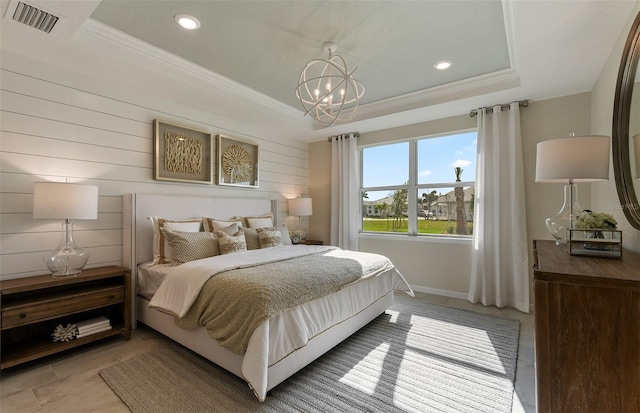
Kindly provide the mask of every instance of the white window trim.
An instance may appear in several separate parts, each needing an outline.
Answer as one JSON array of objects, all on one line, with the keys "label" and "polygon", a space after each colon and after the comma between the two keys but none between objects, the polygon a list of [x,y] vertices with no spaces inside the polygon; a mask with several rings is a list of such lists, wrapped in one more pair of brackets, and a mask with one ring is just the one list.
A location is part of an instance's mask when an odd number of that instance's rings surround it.
[{"label": "white window trim", "polygon": [[[470,181],[418,184],[417,174],[418,156],[417,146],[419,141],[426,139],[444,137],[478,130],[474,128],[426,136],[395,140],[367,145],[363,145],[358,148],[360,160],[360,182],[364,182],[363,175],[363,150],[367,148],[409,142],[409,179],[407,184],[371,187],[361,187],[359,192],[388,191],[393,191],[406,189],[408,193],[408,207],[407,214],[409,218],[417,215],[417,202],[410,202],[411,193],[416,193],[421,189],[451,187],[449,188],[474,186],[476,181]],[[418,219],[408,219],[408,233],[393,233],[385,232],[363,231],[361,218],[359,225],[359,237],[364,239],[369,238],[394,240],[398,241],[400,236],[402,240],[410,240],[424,242],[434,242],[458,244],[466,244],[472,242],[473,236],[461,236],[457,237],[417,233]],[[362,200],[359,209],[359,216],[363,215]]]}]

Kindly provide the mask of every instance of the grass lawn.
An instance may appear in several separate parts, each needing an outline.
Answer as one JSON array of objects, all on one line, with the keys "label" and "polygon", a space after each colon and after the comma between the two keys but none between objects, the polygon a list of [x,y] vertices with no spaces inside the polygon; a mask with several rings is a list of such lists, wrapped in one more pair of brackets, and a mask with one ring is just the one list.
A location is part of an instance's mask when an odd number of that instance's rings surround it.
[{"label": "grass lawn", "polygon": [[[455,234],[455,221],[430,220],[418,219],[418,233],[431,234]],[[393,219],[375,219],[367,218],[363,220],[363,231],[378,232],[393,232],[404,233],[408,232],[408,220],[406,219],[402,220],[401,226],[395,231],[393,231]],[[470,235],[472,230],[472,223],[467,223]]]}]

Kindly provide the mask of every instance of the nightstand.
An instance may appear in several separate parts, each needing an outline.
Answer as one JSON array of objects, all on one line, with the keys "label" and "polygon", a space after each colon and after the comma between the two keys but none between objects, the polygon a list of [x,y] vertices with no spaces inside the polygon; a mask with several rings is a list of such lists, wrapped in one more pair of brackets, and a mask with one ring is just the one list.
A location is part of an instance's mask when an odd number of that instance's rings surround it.
[{"label": "nightstand", "polygon": [[[98,340],[120,334],[126,339],[130,339],[131,323],[131,298],[130,271],[117,265],[83,270],[77,277],[54,278],[49,274],[4,281],[0,283],[1,334],[0,357],[0,370],[63,351]],[[108,318],[112,329],[67,341],[54,342],[51,335],[58,325],[73,324],[101,316]]]},{"label": "nightstand", "polygon": [[308,239],[301,242],[299,243],[302,245],[323,245],[323,241],[321,240],[312,240]]}]

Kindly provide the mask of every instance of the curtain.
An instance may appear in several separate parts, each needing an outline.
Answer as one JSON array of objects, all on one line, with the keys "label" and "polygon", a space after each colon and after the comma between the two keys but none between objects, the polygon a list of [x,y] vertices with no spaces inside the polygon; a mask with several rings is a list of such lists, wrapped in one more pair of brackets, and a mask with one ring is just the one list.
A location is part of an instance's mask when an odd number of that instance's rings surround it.
[{"label": "curtain", "polygon": [[357,134],[352,133],[331,138],[332,151],[331,180],[331,245],[350,250],[358,250],[359,213],[360,207],[359,176],[357,138]]},{"label": "curtain", "polygon": [[496,106],[492,109],[481,108],[477,111],[478,121],[478,142],[471,277],[468,300],[474,303],[480,302],[485,305],[495,305],[499,307],[512,306],[523,312],[529,313],[529,268],[527,243],[524,174],[519,111],[519,102],[514,102],[508,107]]}]

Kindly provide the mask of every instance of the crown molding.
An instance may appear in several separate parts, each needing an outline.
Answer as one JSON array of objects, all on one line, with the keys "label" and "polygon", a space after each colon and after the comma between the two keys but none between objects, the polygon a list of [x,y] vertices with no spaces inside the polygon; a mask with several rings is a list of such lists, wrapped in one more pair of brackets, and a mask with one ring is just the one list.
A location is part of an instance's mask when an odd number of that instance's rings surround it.
[{"label": "crown molding", "polygon": [[357,114],[353,121],[357,121],[430,106],[434,105],[500,91],[520,86],[520,77],[514,70],[510,69],[503,70],[426,89],[360,106]]},{"label": "crown molding", "polygon": [[[212,71],[88,17],[77,33],[90,41],[108,45],[117,51],[118,56],[126,55],[140,60],[145,67],[153,67],[153,70],[167,77],[180,82],[193,81],[207,85],[212,89],[220,91],[220,95],[231,95],[265,107],[298,121],[306,121],[303,111],[292,107]],[[356,117],[350,123],[402,112],[516,87],[520,85],[520,78],[512,68],[499,71],[378,101],[359,106]],[[314,130],[319,128],[311,121]]]}]

